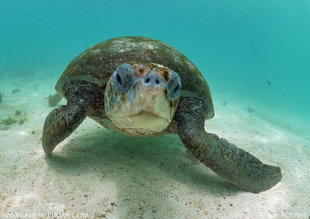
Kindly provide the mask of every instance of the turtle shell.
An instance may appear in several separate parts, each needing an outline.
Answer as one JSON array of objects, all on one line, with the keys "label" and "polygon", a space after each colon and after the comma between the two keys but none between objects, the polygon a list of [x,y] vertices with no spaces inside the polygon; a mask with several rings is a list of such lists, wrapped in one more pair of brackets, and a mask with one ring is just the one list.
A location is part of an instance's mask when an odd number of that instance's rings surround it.
[{"label": "turtle shell", "polygon": [[182,89],[181,96],[197,97],[203,100],[207,107],[206,111],[207,113],[206,118],[213,118],[214,110],[210,90],[208,84],[194,64],[183,54],[174,48],[162,42],[148,38],[142,37],[119,37],[101,42],[91,47],[80,54],[69,64],[56,84],[56,88],[57,92],[65,96],[66,91],[73,86],[79,86],[72,83],[77,80],[87,81],[93,83],[99,86],[105,86],[116,68],[123,63],[128,62],[155,63],[160,64],[169,68],[179,74],[182,84]]}]

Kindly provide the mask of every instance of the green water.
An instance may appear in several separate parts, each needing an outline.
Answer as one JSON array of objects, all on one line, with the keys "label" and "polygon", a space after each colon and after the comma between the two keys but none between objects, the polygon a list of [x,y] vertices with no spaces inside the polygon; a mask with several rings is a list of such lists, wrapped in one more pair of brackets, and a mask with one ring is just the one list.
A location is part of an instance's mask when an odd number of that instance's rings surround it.
[{"label": "green water", "polygon": [[310,107],[310,2],[306,0],[265,0],[257,1],[239,0],[233,1],[229,0],[165,1],[136,0],[132,1],[95,0],[91,1],[69,0],[65,1],[21,0],[0,0],[0,80],[4,80],[8,74],[12,77],[42,75],[49,70],[56,72],[60,75],[68,63],[82,51],[96,43],[114,37],[128,35],[134,35],[150,37],[166,42],[181,51],[193,61],[205,76],[211,88],[216,104],[224,102],[245,108],[250,107],[254,109],[256,114],[284,128],[309,137]]}]

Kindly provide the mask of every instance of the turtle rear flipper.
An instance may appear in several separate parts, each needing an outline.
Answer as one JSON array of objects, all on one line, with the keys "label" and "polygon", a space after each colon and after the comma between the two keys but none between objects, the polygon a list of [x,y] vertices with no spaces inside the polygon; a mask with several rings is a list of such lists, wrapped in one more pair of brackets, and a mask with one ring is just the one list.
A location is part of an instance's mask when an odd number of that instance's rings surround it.
[{"label": "turtle rear flipper", "polygon": [[207,133],[204,129],[204,122],[205,108],[203,101],[193,98],[184,98],[180,100],[181,104],[176,113],[177,127],[180,138],[189,151],[200,161],[226,180],[238,187],[254,193],[258,193],[272,187],[278,183],[282,177],[280,167],[266,165],[249,153],[237,147],[226,140],[215,135],[216,134]]},{"label": "turtle rear flipper", "polygon": [[85,107],[84,107],[79,104],[66,104],[68,105],[63,105],[53,110],[47,117],[44,124],[42,140],[43,148],[46,154],[50,154],[56,146],[58,144],[71,134],[82,122],[86,116],[86,111]]}]

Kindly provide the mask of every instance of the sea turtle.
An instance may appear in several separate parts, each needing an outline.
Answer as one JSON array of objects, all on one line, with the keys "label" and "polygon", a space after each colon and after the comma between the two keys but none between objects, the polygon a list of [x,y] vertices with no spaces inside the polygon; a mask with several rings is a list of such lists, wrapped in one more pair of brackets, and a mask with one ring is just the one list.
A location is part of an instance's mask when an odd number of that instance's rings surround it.
[{"label": "sea turtle", "polygon": [[44,124],[42,142],[45,153],[50,154],[58,143],[62,141],[72,133],[87,116],[91,118],[108,129],[132,136],[144,136],[159,135],[167,133],[178,134],[185,147],[201,162],[223,178],[236,186],[254,193],[258,193],[272,187],[282,179],[281,168],[264,164],[258,159],[224,139],[205,131],[204,122],[214,116],[214,109],[209,88],[207,83],[200,72],[190,60],[174,48],[162,42],[144,37],[119,37],[101,42],[88,49],[75,58],[67,67],[55,86],[58,94],[67,99],[67,104],[54,109],[47,117]]}]

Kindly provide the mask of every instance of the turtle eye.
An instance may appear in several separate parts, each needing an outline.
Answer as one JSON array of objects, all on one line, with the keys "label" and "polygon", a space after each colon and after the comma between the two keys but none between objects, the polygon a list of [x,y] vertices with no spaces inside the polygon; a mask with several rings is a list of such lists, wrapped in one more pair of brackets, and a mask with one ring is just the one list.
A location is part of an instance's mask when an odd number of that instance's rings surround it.
[{"label": "turtle eye", "polygon": [[122,85],[122,81],[120,76],[118,72],[116,75],[116,81],[121,85]]},{"label": "turtle eye", "polygon": [[132,87],[134,79],[133,76],[133,70],[131,65],[125,63],[120,66],[114,71],[113,76],[112,84],[114,88],[117,92],[118,89],[120,92],[126,92]]},{"label": "turtle eye", "polygon": [[171,77],[167,84],[167,86],[168,94],[169,98],[173,100],[178,98],[181,92],[181,80],[178,74],[174,72],[170,72]]},{"label": "turtle eye", "polygon": [[180,85],[178,83],[177,85],[173,91],[173,93],[175,93],[180,89]]}]

